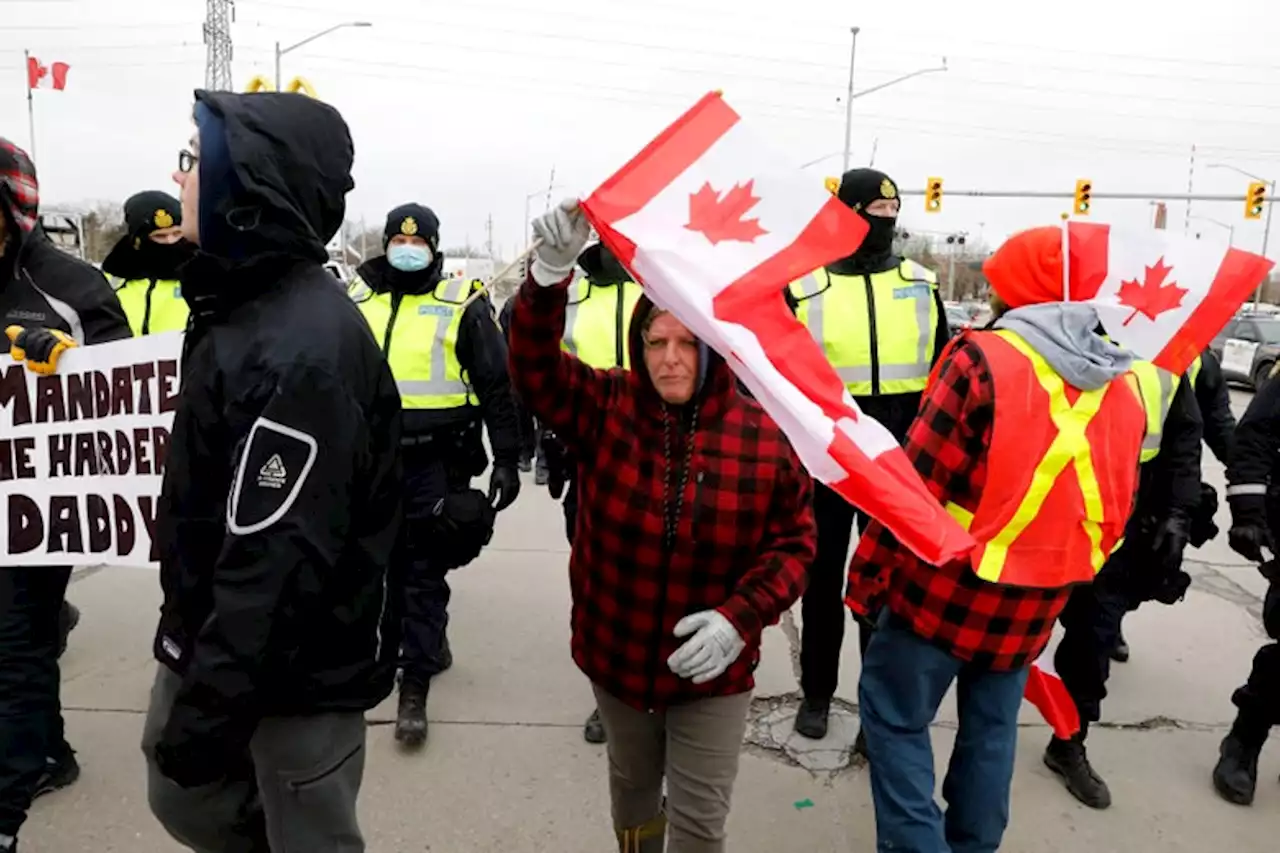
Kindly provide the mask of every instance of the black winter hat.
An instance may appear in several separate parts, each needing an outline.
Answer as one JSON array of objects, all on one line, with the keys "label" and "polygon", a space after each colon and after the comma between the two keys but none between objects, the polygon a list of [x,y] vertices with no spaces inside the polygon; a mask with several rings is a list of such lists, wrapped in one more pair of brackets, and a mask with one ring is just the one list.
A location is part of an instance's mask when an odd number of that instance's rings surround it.
[{"label": "black winter hat", "polygon": [[859,168],[847,171],[841,178],[837,196],[845,205],[856,211],[879,199],[894,199],[898,197],[897,184],[884,173],[870,168]]},{"label": "black winter hat", "polygon": [[408,203],[393,208],[388,215],[384,229],[383,248],[385,249],[392,238],[397,235],[417,236],[425,238],[434,252],[439,246],[439,219],[431,209],[420,204]]},{"label": "black winter hat", "polygon": [[132,196],[124,202],[124,217],[127,234],[132,237],[142,237],[160,229],[180,225],[182,221],[181,205],[178,199],[162,191],[143,191]]}]

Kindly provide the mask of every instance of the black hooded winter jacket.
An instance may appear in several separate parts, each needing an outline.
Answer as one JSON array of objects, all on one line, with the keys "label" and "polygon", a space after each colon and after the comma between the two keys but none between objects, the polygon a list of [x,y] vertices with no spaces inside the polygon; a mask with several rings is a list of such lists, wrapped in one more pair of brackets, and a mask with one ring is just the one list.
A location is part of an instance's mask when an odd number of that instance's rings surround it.
[{"label": "black hooded winter jacket", "polygon": [[0,261],[0,330],[11,325],[62,330],[84,346],[132,337],[125,314],[108,281],[97,269],[57,248],[37,223],[38,185],[34,168],[27,156],[0,139],[0,216],[4,217],[8,241]]},{"label": "black hooded winter jacket", "polygon": [[175,419],[158,526],[164,599],[154,649],[157,659],[184,677],[165,731],[175,745],[233,751],[246,743],[260,718],[371,708],[391,692],[399,631],[387,570],[400,525],[399,396],[392,375],[362,316],[324,268],[325,244],[342,224],[354,153],[347,126],[332,107],[301,95],[197,92],[200,251],[180,272],[184,296],[193,312],[184,348],[182,393]]}]

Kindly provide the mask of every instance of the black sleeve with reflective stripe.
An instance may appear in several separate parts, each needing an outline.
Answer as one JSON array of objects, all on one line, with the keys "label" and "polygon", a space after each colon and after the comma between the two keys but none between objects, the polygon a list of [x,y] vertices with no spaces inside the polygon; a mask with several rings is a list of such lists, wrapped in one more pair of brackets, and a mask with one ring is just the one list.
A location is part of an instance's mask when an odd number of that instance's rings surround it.
[{"label": "black sleeve with reflective stripe", "polygon": [[1230,408],[1229,392],[1218,361],[1211,351],[1206,350],[1201,357],[1201,369],[1196,378],[1195,393],[1204,423],[1204,440],[1219,461],[1226,465],[1230,458],[1236,423]]},{"label": "black sleeve with reflective stripe", "polygon": [[1190,514],[1200,503],[1201,446],[1203,434],[1203,422],[1195,395],[1188,381],[1180,381],[1164,423],[1159,455],[1145,465],[1142,489],[1145,494],[1140,498],[1145,513],[1162,514],[1161,510],[1178,511]]},{"label": "black sleeve with reflective stripe", "polygon": [[457,358],[477,396],[494,455],[494,465],[512,467],[518,464],[520,441],[513,393],[507,367],[507,346],[504,334],[493,314],[490,305],[478,298],[467,309],[460,328],[457,343]]},{"label": "black sleeve with reflective stripe", "polygon": [[[1228,495],[1247,492],[1242,487],[1264,487],[1270,483],[1280,447],[1280,381],[1270,377],[1258,390],[1236,428],[1230,458],[1227,469]],[[1265,489],[1254,489],[1260,493],[1265,493]]]}]

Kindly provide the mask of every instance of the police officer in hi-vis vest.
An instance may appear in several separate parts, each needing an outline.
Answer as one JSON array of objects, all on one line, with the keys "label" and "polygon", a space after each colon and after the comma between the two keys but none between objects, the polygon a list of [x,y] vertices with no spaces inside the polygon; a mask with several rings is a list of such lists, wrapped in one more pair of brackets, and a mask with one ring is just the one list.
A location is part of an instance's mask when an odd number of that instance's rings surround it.
[{"label": "police officer in hi-vis vest", "polygon": [[[929,373],[949,337],[945,312],[933,272],[892,252],[900,201],[896,185],[886,174],[866,168],[847,171],[840,180],[837,197],[866,221],[870,229],[855,254],[816,271],[791,285],[789,294],[800,320],[809,327],[861,409],[884,425],[901,443],[915,416]],[[803,628],[801,657],[803,700],[794,729],[803,736],[819,739],[826,735],[830,705],[838,683],[840,653],[845,623],[844,589],[855,510],[841,496],[815,482],[814,508],[818,529],[818,546],[802,605]],[[860,648],[865,652],[871,625],[860,622]],[[857,748],[862,753],[865,739],[859,733]]]},{"label": "police officer in hi-vis vest", "polygon": [[177,269],[191,257],[195,248],[181,237],[181,207],[177,199],[161,191],[145,191],[132,196],[124,204],[125,235],[118,241],[102,263],[102,269],[109,277],[135,336],[186,329],[189,305],[182,298]]},{"label": "police officer in hi-vis vest", "polygon": [[[389,212],[384,232],[385,255],[362,263],[350,286],[351,294],[386,355],[401,394],[403,417],[404,510],[403,565],[394,567],[403,587],[404,627],[402,670],[396,739],[407,746],[420,746],[427,738],[426,703],[430,678],[452,666],[452,656],[446,634],[450,591],[445,574],[475,558],[492,533],[493,515],[515,501],[520,485],[517,468],[519,442],[504,339],[488,300],[480,297],[463,307],[473,287],[466,277],[442,278],[443,257],[439,253],[439,220],[428,207],[408,203]],[[471,479],[483,472],[488,462],[482,441],[482,425],[487,426],[495,460],[487,496],[470,488]]]}]

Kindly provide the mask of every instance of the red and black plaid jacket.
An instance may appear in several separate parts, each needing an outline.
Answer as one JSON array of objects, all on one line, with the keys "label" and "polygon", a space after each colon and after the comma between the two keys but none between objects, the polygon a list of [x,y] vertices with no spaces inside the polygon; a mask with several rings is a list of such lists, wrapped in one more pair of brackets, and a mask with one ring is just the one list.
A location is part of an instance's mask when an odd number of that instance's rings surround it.
[{"label": "red and black plaid jacket", "polygon": [[[871,522],[862,536],[851,563],[847,603],[857,613],[867,615],[886,594],[891,615],[922,637],[942,647],[957,657],[995,670],[1015,670],[1027,665],[1041,653],[1069,596],[1071,587],[1046,590],[995,585],[978,578],[966,559],[938,567],[925,563],[905,548],[878,522]],[[990,368],[977,344],[962,338],[953,346],[938,367],[923,398],[921,409],[907,436],[905,450],[932,493],[943,503],[952,502],[974,513],[986,482],[995,405],[994,384]]]},{"label": "red and black plaid jacket", "polygon": [[[816,543],[810,479],[779,428],[755,402],[737,393],[731,372],[719,358],[710,358],[705,382],[695,403],[684,411],[664,405],[643,370],[595,370],[560,349],[567,297],[567,284],[544,288],[528,281],[517,296],[510,332],[510,373],[521,400],[564,441],[578,461],[579,509],[570,565],[573,658],[584,674],[613,695],[636,708],[654,709],[709,696],[739,693],[753,689],[762,628],[775,622],[800,596]],[[681,617],[712,608],[726,615],[746,642],[746,649],[720,678],[700,686],[672,674],[665,661],[685,641],[672,633]],[[652,304],[642,298],[636,309],[629,338],[633,365],[644,365],[636,319],[645,317]]]}]

